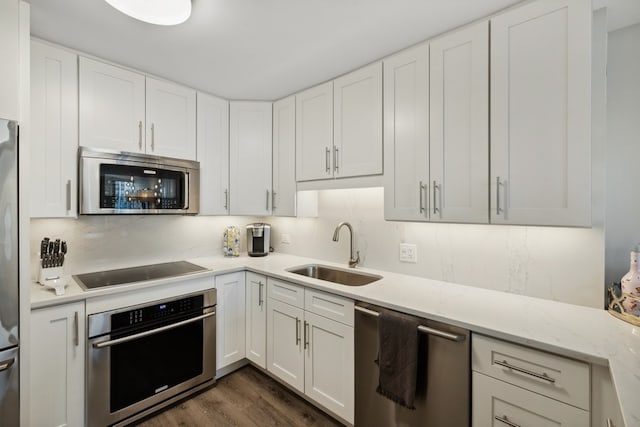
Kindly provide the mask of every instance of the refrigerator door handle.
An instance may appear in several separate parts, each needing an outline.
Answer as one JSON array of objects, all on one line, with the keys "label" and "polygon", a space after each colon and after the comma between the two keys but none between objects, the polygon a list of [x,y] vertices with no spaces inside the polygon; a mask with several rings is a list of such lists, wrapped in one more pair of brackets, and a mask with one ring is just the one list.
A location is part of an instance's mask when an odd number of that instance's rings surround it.
[{"label": "refrigerator door handle", "polygon": [[2,372],[8,369],[14,364],[15,360],[15,358],[13,358],[0,362],[0,372]]}]

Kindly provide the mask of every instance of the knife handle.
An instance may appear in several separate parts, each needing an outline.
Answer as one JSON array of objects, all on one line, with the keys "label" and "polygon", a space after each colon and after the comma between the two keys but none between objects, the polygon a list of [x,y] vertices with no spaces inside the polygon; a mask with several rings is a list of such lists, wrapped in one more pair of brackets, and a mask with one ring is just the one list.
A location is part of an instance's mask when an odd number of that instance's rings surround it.
[{"label": "knife handle", "polygon": [[61,250],[62,254],[66,254],[68,249],[66,241],[62,241],[61,244]]}]

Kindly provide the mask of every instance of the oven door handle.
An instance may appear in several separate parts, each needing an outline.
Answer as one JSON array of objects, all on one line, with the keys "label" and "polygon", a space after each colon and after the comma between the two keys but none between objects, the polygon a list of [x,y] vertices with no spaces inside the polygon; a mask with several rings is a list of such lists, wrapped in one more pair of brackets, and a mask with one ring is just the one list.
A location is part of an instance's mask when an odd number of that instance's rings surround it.
[{"label": "oven door handle", "polygon": [[136,334],[116,339],[94,343],[93,344],[93,348],[100,349],[127,342],[166,331],[177,328],[184,325],[202,320],[210,317],[215,316],[216,312],[214,310],[213,312],[205,314],[192,318],[168,325]]}]

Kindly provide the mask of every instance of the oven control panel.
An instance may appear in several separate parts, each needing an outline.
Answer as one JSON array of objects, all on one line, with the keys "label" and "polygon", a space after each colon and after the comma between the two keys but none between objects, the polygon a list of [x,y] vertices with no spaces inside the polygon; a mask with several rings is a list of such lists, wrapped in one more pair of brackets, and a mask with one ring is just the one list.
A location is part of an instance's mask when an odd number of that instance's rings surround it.
[{"label": "oven control panel", "polygon": [[138,326],[172,317],[186,314],[203,308],[204,300],[203,295],[197,295],[186,298],[158,303],[151,305],[113,314],[111,317],[111,328],[113,330],[125,327]]}]

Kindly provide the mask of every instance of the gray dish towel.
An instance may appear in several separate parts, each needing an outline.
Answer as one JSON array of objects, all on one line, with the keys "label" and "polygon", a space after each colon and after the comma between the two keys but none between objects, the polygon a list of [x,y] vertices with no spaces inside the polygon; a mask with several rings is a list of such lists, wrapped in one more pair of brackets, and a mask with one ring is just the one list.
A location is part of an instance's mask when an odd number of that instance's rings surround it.
[{"label": "gray dish towel", "polygon": [[404,314],[388,310],[381,310],[378,320],[379,350],[378,358],[379,374],[379,384],[376,391],[380,394],[400,405],[410,409],[415,409],[414,404],[418,370],[418,357],[419,333],[417,328],[419,324],[418,319]]}]

